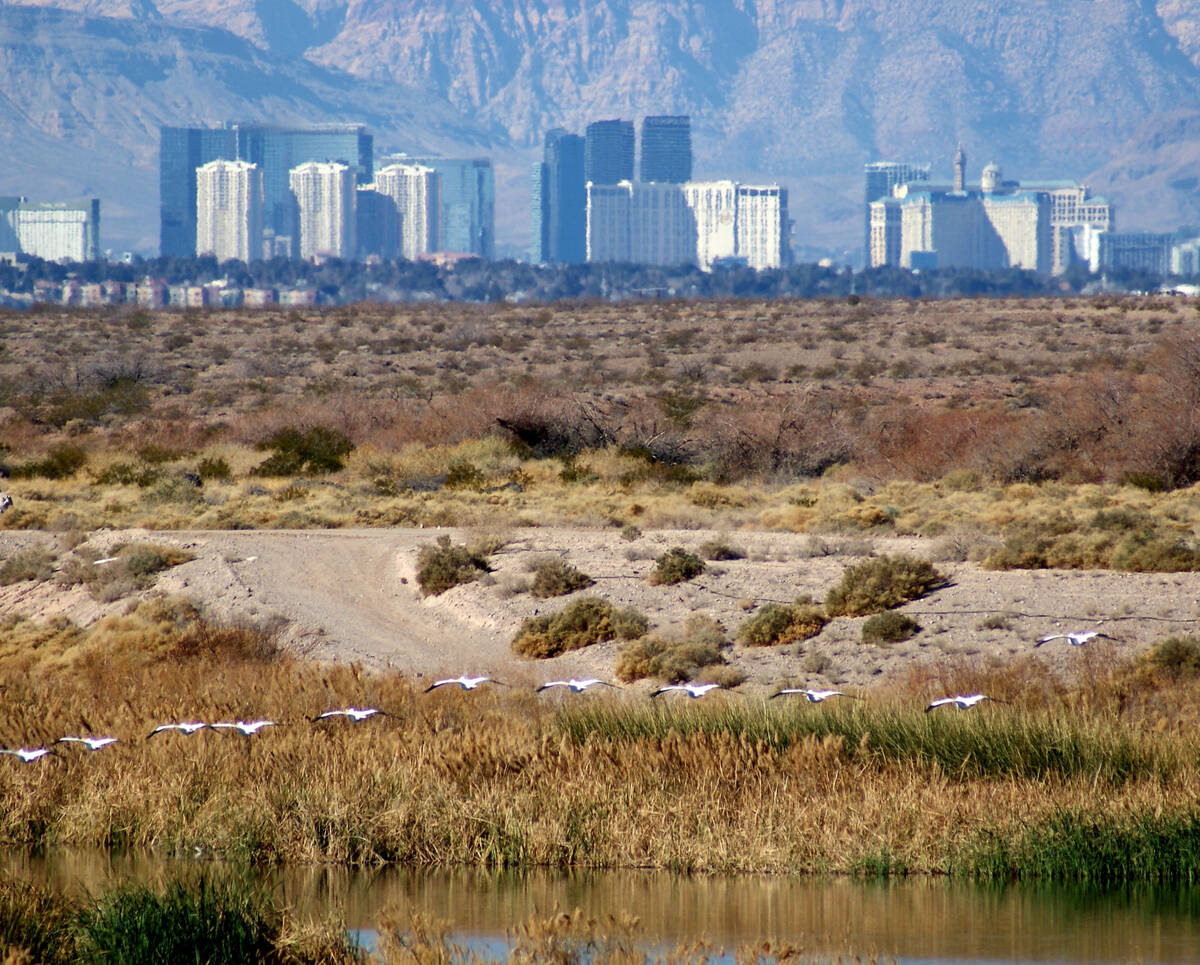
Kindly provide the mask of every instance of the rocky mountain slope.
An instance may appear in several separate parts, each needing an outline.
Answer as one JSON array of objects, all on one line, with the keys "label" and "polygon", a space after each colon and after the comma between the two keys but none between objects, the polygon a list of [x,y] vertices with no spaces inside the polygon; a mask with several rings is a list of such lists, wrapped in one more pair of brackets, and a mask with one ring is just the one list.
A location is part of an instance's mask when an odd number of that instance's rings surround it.
[{"label": "rocky mountain slope", "polygon": [[[129,44],[152,43],[174,30],[221,45],[230,66],[219,75],[226,96],[260,117],[278,109],[278,95],[257,93],[276,69],[295,86],[332,85],[348,97],[350,77],[396,104],[449,105],[462,119],[437,110],[428,128],[440,136],[448,130],[518,149],[502,176],[509,240],[521,241],[527,219],[523,164],[534,157],[545,129],[559,125],[579,130],[589,119],[675,112],[692,113],[699,176],[771,177],[791,184],[798,241],[837,246],[858,241],[861,163],[882,157],[932,161],[945,174],[956,143],[964,143],[974,168],[995,159],[1010,176],[1083,178],[1118,201],[1122,227],[1151,227],[1200,220],[1198,193],[1187,186],[1200,172],[1196,122],[1181,122],[1200,89],[1200,0],[1015,0],[1007,5],[971,0],[51,0],[82,15],[133,21]],[[68,52],[64,42],[42,51],[47,76],[60,55],[79,66],[79,84],[114,102],[109,116],[146,97],[135,76],[114,87],[86,42]],[[190,92],[140,115],[194,121],[196,87],[181,70],[158,84],[163,92],[179,83]],[[78,134],[56,130],[51,104],[30,125],[48,143],[73,143]],[[291,118],[325,104],[317,119],[329,118],[334,101],[316,94],[293,101]],[[15,77],[0,62],[0,91],[13,96]],[[1167,141],[1150,150],[1143,143],[1148,122]],[[154,152],[143,130],[133,149]],[[426,133],[424,116],[411,129]]]}]

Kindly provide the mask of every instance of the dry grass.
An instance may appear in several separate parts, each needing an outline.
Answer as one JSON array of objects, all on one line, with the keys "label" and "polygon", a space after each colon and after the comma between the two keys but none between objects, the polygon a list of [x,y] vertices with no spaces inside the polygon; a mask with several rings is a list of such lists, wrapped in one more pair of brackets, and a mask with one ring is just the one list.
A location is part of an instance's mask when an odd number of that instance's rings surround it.
[{"label": "dry grass", "polygon": [[[19,846],[82,845],[225,854],[265,861],[403,862],[414,865],[656,867],[710,871],[851,871],[885,852],[912,870],[947,870],[986,832],[1005,838],[1066,812],[1101,820],[1146,814],[1183,815],[1200,790],[1195,737],[1198,678],[1152,667],[1107,674],[1068,690],[1028,666],[985,674],[967,667],[938,679],[911,679],[905,705],[876,700],[840,709],[727,697],[719,706],[662,707],[619,696],[560,714],[528,695],[450,694],[430,700],[403,677],[311,666],[247,646],[246,637],[204,631],[189,608],[160,600],[85,631],[66,625],[5,624],[0,672],[9,709],[0,736],[5,746],[40,744],[80,730],[121,736],[123,743],[94,755],[62,753],[28,766],[7,758],[0,770],[0,841]],[[281,726],[249,740],[211,732],[144,739],[154,725],[174,719],[235,719],[267,714]],[[924,715],[919,700],[956,685],[977,685],[1015,702],[969,715]],[[335,728],[315,728],[306,720],[321,709],[354,705],[384,706],[394,718]]]}]

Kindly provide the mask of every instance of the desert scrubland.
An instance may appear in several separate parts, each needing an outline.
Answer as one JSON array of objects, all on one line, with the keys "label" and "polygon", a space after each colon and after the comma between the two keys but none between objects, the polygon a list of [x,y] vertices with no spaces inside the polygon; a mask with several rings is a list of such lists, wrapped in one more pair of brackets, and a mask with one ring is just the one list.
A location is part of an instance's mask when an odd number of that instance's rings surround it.
[{"label": "desert scrubland", "polygon": [[[25,746],[83,730],[122,737],[113,748],[0,767],[0,840],[18,846],[88,845],[293,861],[882,874],[930,872],[986,878],[1192,881],[1200,871],[1197,602],[1200,598],[1200,331],[1195,304],[1179,298],[1006,301],[644,302],[618,305],[359,307],[310,312],[9,314],[0,319],[4,485],[14,503],[0,518],[2,745]],[[325,598],[344,583],[346,619],[329,612],[324,644],[290,636],[283,589],[251,562],[273,552],[284,582]],[[166,719],[231,720],[267,715],[278,725],[258,735],[145,736]],[[424,692],[432,676],[472,653],[508,687]],[[363,610],[424,627],[404,648],[348,643],[371,636]],[[534,693],[539,681],[585,671],[623,686],[579,695]],[[215,606],[235,583],[278,605],[271,615]],[[315,713],[337,706],[381,706],[393,716],[313,725]],[[932,697],[977,691],[995,699],[969,711],[923,709]],[[683,679],[720,682],[724,689],[697,701],[652,690]],[[771,697],[783,685],[838,687],[863,700]],[[1091,628],[1107,634],[1079,648],[1040,634]],[[369,555],[325,557],[339,539],[372,547]],[[374,589],[349,579],[371,554]],[[323,578],[285,560],[331,561]]]}]

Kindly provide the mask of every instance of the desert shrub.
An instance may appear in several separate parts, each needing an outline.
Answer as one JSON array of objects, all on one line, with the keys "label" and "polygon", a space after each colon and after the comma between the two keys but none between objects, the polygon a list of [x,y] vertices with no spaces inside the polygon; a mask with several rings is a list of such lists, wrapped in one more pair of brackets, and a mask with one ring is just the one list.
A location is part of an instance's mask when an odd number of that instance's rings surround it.
[{"label": "desert shrub", "polygon": [[1192,636],[1168,638],[1145,653],[1141,659],[1146,667],[1176,680],[1200,676],[1200,638]]},{"label": "desert shrub", "polygon": [[204,481],[229,481],[232,477],[232,471],[226,459],[219,457],[204,457],[197,463],[196,474]]},{"label": "desert shrub", "polygon": [[1192,543],[1179,537],[1143,532],[1129,533],[1113,548],[1109,563],[1112,569],[1129,572],[1186,572],[1200,569],[1200,553]]},{"label": "desert shrub", "polygon": [[643,531],[634,524],[630,523],[623,526],[620,534],[622,539],[628,542],[634,541],[641,537]]},{"label": "desert shrub", "polygon": [[632,639],[644,633],[648,625],[646,619],[634,611],[620,611],[607,601],[596,597],[584,597],[574,601],[555,614],[540,615],[526,619],[512,641],[512,649],[523,656],[546,658],[597,643],[615,639]]},{"label": "desert shrub", "polygon": [[260,476],[285,476],[303,474],[323,474],[341,470],[344,465],[344,458],[355,448],[350,439],[337,430],[323,426],[315,426],[305,430],[292,427],[281,429],[255,447],[261,451],[274,450],[272,454],[253,471]]},{"label": "desert shrub", "polygon": [[944,578],[932,564],[927,561],[902,555],[869,559],[848,568],[838,583],[828,591],[825,603],[826,612],[831,616],[860,616],[887,610],[919,597],[944,584]]},{"label": "desert shrub", "polygon": [[744,551],[722,539],[717,539],[703,542],[699,548],[700,556],[709,561],[727,561],[745,559]]},{"label": "desert shrub", "polygon": [[977,629],[984,630],[1008,630],[1012,629],[1012,621],[1009,615],[1003,613],[989,614],[977,624]]},{"label": "desert shrub", "polygon": [[767,604],[737,629],[737,640],[745,646],[764,646],[779,645],[811,638],[819,634],[828,621],[821,609],[806,601],[799,601],[793,605]]},{"label": "desert shrub", "polygon": [[137,544],[122,552],[121,557],[127,572],[136,578],[147,578],[169,568],[194,559],[194,554],[175,546],[152,544]]},{"label": "desert shrub", "polygon": [[530,587],[530,593],[536,598],[547,598],[564,595],[593,585],[595,581],[589,576],[560,558],[550,557],[536,562],[531,569],[534,575]]},{"label": "desert shrub", "polygon": [[862,625],[861,636],[863,643],[876,644],[883,644],[901,642],[910,638],[922,629],[916,621],[907,615],[892,611],[886,611],[867,618]]},{"label": "desert shrub", "polygon": [[486,480],[484,473],[472,463],[466,460],[456,460],[449,465],[444,485],[447,489],[461,489],[479,491],[484,487]]},{"label": "desert shrub", "polygon": [[629,682],[648,677],[662,679],[672,683],[692,680],[705,668],[720,666],[726,663],[720,651],[727,643],[725,628],[717,621],[700,613],[688,618],[679,633],[672,635],[656,635],[635,640],[623,648],[618,656],[615,672],[619,680]]},{"label": "desert shrub", "polygon": [[53,567],[56,559],[53,553],[42,547],[29,547],[19,551],[0,564],[0,586],[26,581],[42,581],[49,580],[53,574]]},{"label": "desert shrub", "polygon": [[491,571],[487,556],[461,545],[454,545],[448,535],[438,536],[436,543],[421,547],[418,553],[416,579],[424,595],[438,595],[454,586],[473,581],[483,574]]},{"label": "desert shrub", "polygon": [[93,482],[97,485],[133,485],[143,488],[147,487],[158,481],[161,475],[160,471],[150,466],[142,466],[134,463],[124,462],[116,462],[93,474]]},{"label": "desert shrub", "polygon": [[86,451],[79,445],[65,443],[52,448],[43,459],[16,465],[10,469],[10,475],[14,478],[42,478],[54,480],[70,478],[86,464],[88,459]]},{"label": "desert shrub", "polygon": [[650,574],[648,581],[653,585],[675,585],[700,575],[705,569],[705,564],[702,559],[680,547],[674,547],[656,559],[656,569]]}]

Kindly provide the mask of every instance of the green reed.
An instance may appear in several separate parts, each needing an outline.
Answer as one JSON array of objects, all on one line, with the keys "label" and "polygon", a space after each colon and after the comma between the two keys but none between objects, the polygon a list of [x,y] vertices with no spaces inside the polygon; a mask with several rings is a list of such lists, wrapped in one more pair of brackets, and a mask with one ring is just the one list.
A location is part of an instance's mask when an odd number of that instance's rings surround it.
[{"label": "green reed", "polygon": [[840,737],[850,756],[939,767],[947,775],[967,777],[1005,776],[1034,779],[1083,776],[1115,785],[1142,778],[1167,779],[1196,758],[1196,747],[1185,741],[1130,731],[1110,720],[1089,718],[1076,712],[1048,713],[987,706],[965,712],[945,708],[929,713],[890,704],[829,703],[815,706],[799,699],[787,703],[729,696],[709,705],[660,703],[636,705],[609,703],[565,708],[556,723],[569,738],[581,743],[591,739],[626,742],[697,733],[730,735],[781,750],[806,737]]}]

